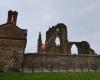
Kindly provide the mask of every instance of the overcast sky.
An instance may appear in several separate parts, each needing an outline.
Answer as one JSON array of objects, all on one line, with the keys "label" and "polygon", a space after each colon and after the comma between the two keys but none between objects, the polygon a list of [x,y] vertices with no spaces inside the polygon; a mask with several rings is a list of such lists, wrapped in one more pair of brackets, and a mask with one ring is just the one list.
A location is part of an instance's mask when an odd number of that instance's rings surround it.
[{"label": "overcast sky", "polygon": [[69,41],[83,41],[85,40],[89,42],[91,46],[96,52],[96,53],[100,53],[100,0],[0,0],[0,24],[2,24],[6,22],[7,20],[7,14],[8,10],[14,10],[18,11],[18,18],[17,25],[21,28],[29,29],[28,30],[28,40],[26,50],[26,52],[36,52],[37,50],[37,41],[39,32],[41,31],[42,35],[43,43],[45,40],[45,33],[48,29],[50,27],[57,24],[58,23],[63,23],[67,25],[68,31],[68,37]]}]

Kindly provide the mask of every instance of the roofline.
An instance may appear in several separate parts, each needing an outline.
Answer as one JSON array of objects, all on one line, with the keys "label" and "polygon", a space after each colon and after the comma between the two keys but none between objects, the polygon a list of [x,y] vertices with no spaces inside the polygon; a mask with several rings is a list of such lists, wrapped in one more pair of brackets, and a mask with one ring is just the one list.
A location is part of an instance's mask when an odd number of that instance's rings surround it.
[{"label": "roofline", "polygon": [[[3,26],[9,24],[14,24],[12,25],[16,26],[16,28],[23,32],[26,36],[28,34],[24,32],[23,29],[19,28],[17,25],[12,22],[8,22],[10,23],[5,23],[1,25],[0,26]],[[26,30],[27,30],[27,29],[26,28]]]}]

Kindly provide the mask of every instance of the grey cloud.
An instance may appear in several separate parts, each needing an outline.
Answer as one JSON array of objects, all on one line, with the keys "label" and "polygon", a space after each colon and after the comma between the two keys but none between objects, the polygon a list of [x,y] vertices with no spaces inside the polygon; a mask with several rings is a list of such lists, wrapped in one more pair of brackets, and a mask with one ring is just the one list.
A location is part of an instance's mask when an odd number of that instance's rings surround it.
[{"label": "grey cloud", "polygon": [[20,28],[27,28],[28,30],[28,41],[27,45],[26,52],[36,52],[38,34],[41,30],[42,33],[43,41],[45,41],[45,33],[48,28],[49,27],[50,27],[57,24],[57,23],[61,22],[65,23],[68,27],[68,32],[69,40],[71,41],[75,41],[88,40],[86,41],[90,42],[92,48],[93,47],[98,53],[100,52],[99,47],[100,41],[99,43],[100,38],[99,33],[100,35],[100,21],[99,23],[100,19],[100,0],[0,0],[3,3],[0,3],[0,7],[2,8],[0,14],[0,16],[4,16],[0,18],[1,23],[5,22],[7,15],[6,15],[8,10],[10,9],[17,10],[19,13],[18,19],[18,23],[17,23]]}]

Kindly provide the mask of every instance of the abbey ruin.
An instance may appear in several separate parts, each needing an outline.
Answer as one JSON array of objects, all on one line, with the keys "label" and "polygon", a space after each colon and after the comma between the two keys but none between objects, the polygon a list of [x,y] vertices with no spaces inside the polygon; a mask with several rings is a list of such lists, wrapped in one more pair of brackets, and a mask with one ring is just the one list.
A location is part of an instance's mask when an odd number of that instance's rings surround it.
[{"label": "abbey ruin", "polygon": [[[90,44],[86,41],[78,42],[74,42],[68,41],[67,30],[66,24],[65,26],[63,23],[60,23],[55,26],[52,26],[52,28],[48,28],[50,29],[46,32],[46,39],[45,44],[46,48],[45,49],[40,46],[42,46],[41,33],[39,34],[38,43],[38,53],[43,53],[47,54],[45,53],[50,54],[67,54],[67,55],[71,54],[71,48],[74,43],[77,47],[78,49],[78,54],[95,54],[95,52],[92,48],[91,50]],[[60,45],[56,45],[55,40],[57,37],[60,39]]]},{"label": "abbey ruin", "polygon": [[[100,70],[100,56],[96,54],[94,50],[90,47],[90,45],[87,41],[75,42],[69,41],[68,38],[67,33],[68,35],[67,27],[66,25],[62,23],[58,23],[57,25],[53,26],[47,30],[46,35],[46,37],[45,44],[42,43],[41,33],[39,33],[39,36],[37,42],[37,53],[29,53],[25,54],[25,50],[27,41],[27,29],[21,29],[16,25],[17,19],[17,15],[19,14],[15,11],[10,11],[12,10],[8,11],[8,16],[7,23],[0,25],[0,70],[5,71],[23,71],[27,69],[34,71],[41,70],[49,71],[56,70],[64,70],[68,71],[73,70],[82,70],[84,69],[88,71],[91,70]],[[71,53],[71,48],[73,44],[75,44],[78,50],[78,54],[76,55]],[[59,38],[60,42],[60,43],[58,46],[55,42],[55,41],[57,37]]]}]

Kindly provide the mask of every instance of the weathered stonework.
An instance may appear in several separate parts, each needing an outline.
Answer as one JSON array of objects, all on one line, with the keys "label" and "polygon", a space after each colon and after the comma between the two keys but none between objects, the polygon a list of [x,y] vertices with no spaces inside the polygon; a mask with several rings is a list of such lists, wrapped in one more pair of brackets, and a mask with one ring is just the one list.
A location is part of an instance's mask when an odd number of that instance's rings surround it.
[{"label": "weathered stonework", "polygon": [[16,22],[18,13],[16,11],[12,12],[14,11],[9,11],[8,14],[8,18],[7,23],[0,25],[0,69],[9,70],[14,70],[19,71],[23,60],[23,56],[26,45],[27,38],[26,40],[26,38],[27,34],[26,29],[20,29],[20,28],[16,26]]},{"label": "weathered stonework", "polygon": [[86,70],[84,71],[95,70],[100,70],[100,56],[94,55],[66,55],[50,54],[43,54],[29,53],[30,54],[25,54],[24,57],[24,69],[33,69],[33,71],[38,70],[42,71],[43,70],[48,71],[55,70],[59,71],[60,70],[67,70],[65,71],[69,70],[70,72],[70,70],[74,71],[75,70],[79,71]]},{"label": "weathered stonework", "polygon": [[[47,49],[45,53],[51,54],[55,54],[54,53],[56,54],[58,53],[65,54],[69,54],[68,51],[68,46],[67,48],[68,44],[68,40],[67,33],[67,29],[65,25],[63,24],[59,24],[55,26],[54,25],[51,29],[50,27],[49,29],[46,33],[46,42],[45,42]],[[56,45],[55,41],[56,37],[59,37],[60,41],[60,45]]]}]

